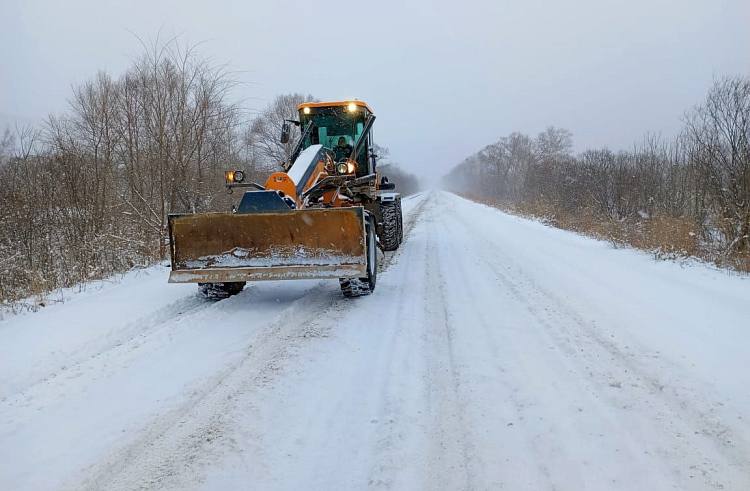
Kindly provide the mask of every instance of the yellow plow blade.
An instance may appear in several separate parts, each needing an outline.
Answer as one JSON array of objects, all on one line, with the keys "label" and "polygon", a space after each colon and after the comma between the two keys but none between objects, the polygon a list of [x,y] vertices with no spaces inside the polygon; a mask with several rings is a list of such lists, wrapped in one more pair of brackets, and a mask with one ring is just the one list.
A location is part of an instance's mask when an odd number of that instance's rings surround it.
[{"label": "yellow plow blade", "polygon": [[295,210],[290,212],[245,214],[219,213],[173,215],[169,217],[172,267],[169,283],[213,283],[262,280],[365,277],[367,265],[365,238],[364,213],[362,207]]}]

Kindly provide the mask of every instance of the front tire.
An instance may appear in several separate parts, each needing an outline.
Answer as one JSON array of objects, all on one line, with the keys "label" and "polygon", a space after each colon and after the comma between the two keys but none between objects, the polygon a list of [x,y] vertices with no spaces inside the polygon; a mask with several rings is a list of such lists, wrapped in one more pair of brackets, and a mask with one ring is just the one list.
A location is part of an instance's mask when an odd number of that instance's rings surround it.
[{"label": "front tire", "polygon": [[214,300],[221,300],[237,294],[241,292],[247,282],[226,282],[224,283],[199,283],[198,285],[200,293],[207,298]]},{"label": "front tire", "polygon": [[367,277],[361,278],[344,278],[340,279],[340,287],[343,295],[348,298],[352,298],[370,294],[375,288],[377,277],[377,241],[375,229],[375,224],[372,215],[368,215],[365,226],[366,230],[367,264]]}]

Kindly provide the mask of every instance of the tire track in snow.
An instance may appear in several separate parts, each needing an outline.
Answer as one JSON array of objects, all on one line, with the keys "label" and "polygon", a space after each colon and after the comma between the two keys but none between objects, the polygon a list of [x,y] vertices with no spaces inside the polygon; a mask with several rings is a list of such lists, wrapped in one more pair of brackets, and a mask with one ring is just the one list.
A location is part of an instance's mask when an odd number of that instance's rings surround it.
[{"label": "tire track in snow", "polygon": [[329,313],[335,301],[330,288],[319,286],[300,299],[292,303],[270,324],[261,328],[265,331],[245,349],[242,357],[191,389],[189,397],[176,408],[158,416],[148,423],[135,440],[124,447],[116,450],[87,471],[88,476],[84,481],[71,485],[70,489],[147,489],[168,487],[179,488],[196,483],[191,480],[200,477],[198,472],[186,477],[183,473],[192,466],[198,466],[213,454],[209,449],[221,443],[231,414],[236,409],[235,402],[240,394],[254,388],[266,386],[271,383],[282,363],[298,345],[299,340],[311,334],[310,327],[321,313]]},{"label": "tire track in snow", "polygon": [[[382,350],[377,366],[380,370],[387,372],[379,384],[379,408],[377,412],[380,416],[377,422],[379,436],[372,457],[373,462],[367,475],[367,486],[373,488],[390,489],[394,487],[398,473],[403,469],[404,462],[397,448],[404,440],[403,428],[398,425],[404,418],[404,402],[399,396],[398,389],[394,388],[402,385],[405,376],[397,365],[400,361],[397,355],[402,349],[408,349],[408,346],[402,347],[404,334],[400,328],[399,321],[407,311],[415,307],[407,295],[400,295],[394,310],[388,312],[388,317],[382,319],[389,329],[388,338],[384,343],[388,346]],[[393,265],[403,261],[412,261],[415,255],[411,240],[415,226],[422,222],[427,203],[432,199],[430,195],[425,196],[421,193],[412,199],[421,199],[405,218],[404,227],[404,244],[410,244],[408,248],[402,247],[391,253],[387,253],[381,267],[384,272]],[[399,291],[404,291],[408,286],[408,268],[402,268],[401,273],[401,280],[397,282]],[[376,288],[375,295],[379,294]]]},{"label": "tire track in snow", "polygon": [[[450,211],[452,221],[480,239],[476,243],[485,243],[484,251],[475,258],[497,278],[501,286],[523,305],[550,336],[558,350],[565,355],[575,368],[581,380],[591,379],[594,383],[589,389],[593,395],[604,398],[610,404],[627,412],[637,408],[645,415],[621,415],[640,418],[649,413],[659,423],[653,427],[664,435],[658,440],[669,447],[660,449],[663,465],[671,467],[674,476],[686,486],[694,487],[696,483],[690,479],[701,478],[704,486],[719,488],[741,481],[740,476],[750,476],[750,456],[745,449],[750,448],[746,441],[726,440],[732,430],[713,415],[717,403],[708,401],[687,385],[679,386],[662,381],[657,374],[666,371],[666,360],[660,360],[662,370],[644,366],[630,353],[622,351],[616,343],[602,335],[602,326],[581,316],[554,294],[534,282],[512,256],[505,254],[501,244],[496,244],[479,228],[472,227]],[[715,455],[707,455],[700,444],[690,444],[694,439],[707,441],[730,465],[721,471]],[[608,372],[603,375],[590,367],[602,366],[602,360],[606,360]],[[508,271],[509,265],[513,265],[513,277]],[[636,352],[646,352],[640,347]]]},{"label": "tire track in snow", "polygon": [[[396,489],[413,480],[423,482],[427,476],[444,475],[447,480],[440,480],[440,488],[455,480],[455,465],[458,460],[460,487],[470,481],[465,457],[455,458],[455,449],[463,446],[461,424],[451,425],[452,430],[449,436],[445,430],[444,420],[456,415],[455,381],[440,362],[446,355],[445,332],[450,328],[447,322],[447,312],[442,308],[435,310],[414,300],[412,286],[409,281],[410,267],[400,268],[399,280],[391,282],[396,285],[398,301],[383,321],[389,326],[388,338],[379,352],[380,356],[374,366],[375,374],[386,373],[382,378],[378,376],[378,435],[367,480],[368,487],[380,489]],[[436,298],[443,295],[441,279],[436,279],[434,270],[436,257],[434,245],[431,240],[423,240],[423,247],[408,241],[407,248],[400,248],[393,258],[419,267],[424,278],[418,298]],[[432,214],[434,193],[424,199],[415,210],[406,236],[411,237],[411,230],[417,225],[427,228],[432,219],[428,217]],[[431,454],[423,456],[425,466],[417,476],[413,475],[415,463],[404,445],[411,445],[426,434],[426,442],[432,449]],[[409,423],[415,396],[424,407],[419,413],[434,419],[414,427]],[[403,318],[416,318],[420,321],[413,325],[416,329],[406,329]],[[423,388],[422,394],[405,397],[404,393],[412,392],[415,385]],[[449,401],[443,396],[447,393],[453,394]],[[415,352],[415,342],[421,349]]]},{"label": "tire track in snow", "polygon": [[[489,314],[498,315],[496,311],[487,309],[487,304],[479,301],[486,298],[482,290],[482,278],[467,277],[466,271],[473,271],[462,262],[473,256],[469,251],[459,250],[455,241],[444,241],[443,245],[447,249],[444,254],[453,259],[453,269],[451,278],[461,282],[460,287],[453,287],[458,296],[450,299],[443,297],[443,306],[448,303],[470,305],[466,311],[473,313],[471,319],[463,319],[465,330],[467,321],[480,328],[481,332],[471,330],[469,337],[473,338],[469,345],[476,361],[480,359],[494,368],[493,373],[500,375],[494,380],[504,389],[502,393],[506,404],[492,408],[511,421],[510,425],[524,425],[526,404],[519,398],[518,387],[511,384],[510,375],[502,363],[507,361],[498,346],[496,338],[497,322],[489,318]],[[533,487],[537,489],[556,489],[542,449],[537,438],[526,441],[508,441],[507,445],[513,446],[513,454],[533,469],[529,473],[535,476]],[[466,406],[473,406],[474,412],[483,412],[482,402],[482,387],[471,387],[472,377],[466,376],[468,389],[471,393],[464,395],[463,399]],[[473,458],[475,468],[485,468],[494,464],[490,461],[501,457],[485,453],[474,452]],[[483,483],[481,488],[492,488],[505,487],[507,481],[513,482],[514,476],[502,476],[497,480]],[[442,235],[456,233],[456,229],[449,226],[446,220],[442,220]],[[510,360],[523,358],[523,354],[511,344],[505,344],[506,354],[510,346],[515,355]],[[482,429],[468,426],[463,430],[467,433],[473,433],[472,440],[477,441],[476,432]],[[464,237],[474,237],[474,233],[469,233]],[[485,417],[482,421],[492,425]],[[488,474],[485,470],[484,475],[486,481]],[[448,210],[443,210],[444,214],[449,214]],[[469,225],[462,221],[461,226]],[[468,486],[464,489],[473,489]]]},{"label": "tire track in snow", "polygon": [[[610,393],[597,391],[597,394],[624,409],[647,409],[660,424],[660,431],[667,431],[661,441],[670,447],[662,450],[666,465],[672,465],[676,462],[692,462],[687,470],[681,466],[674,468],[674,473],[682,479],[701,476],[706,486],[723,489],[727,475],[719,469],[715,458],[701,450],[701,445],[689,445],[686,440],[695,438],[708,440],[714,448],[742,474],[750,476],[750,457],[742,449],[749,446],[736,435],[730,440],[731,429],[714,416],[715,407],[704,407],[718,404],[706,401],[686,385],[678,386],[660,379],[655,371],[639,364],[632,353],[622,351],[617,345],[596,332],[597,327],[586,322],[576,313],[570,311],[552,295],[542,290],[523,292],[497,268],[487,264],[520,301],[525,303],[530,313],[551,333],[559,350],[566,351],[571,360],[583,359],[586,366],[595,366],[606,358],[608,365],[607,373],[602,373],[578,367],[580,376],[596,379],[598,388],[611,388]],[[535,306],[543,302],[554,307],[541,310]],[[586,346],[576,351],[572,349],[571,343],[580,346]],[[565,327],[575,325],[577,332]]]},{"label": "tire track in snow", "polygon": [[146,315],[138,317],[126,323],[124,327],[93,349],[82,349],[72,354],[69,362],[56,368],[45,376],[31,383],[24,388],[7,395],[0,399],[0,405],[6,404],[10,406],[27,405],[34,398],[36,393],[45,391],[50,384],[64,384],[66,380],[74,379],[83,375],[85,371],[99,370],[101,366],[101,360],[109,356],[115,351],[126,349],[138,341],[153,334],[157,333],[177,318],[184,318],[210,307],[212,303],[196,295],[180,299]]},{"label": "tire track in snow", "polygon": [[[194,294],[171,303],[149,314],[137,318],[127,323],[124,328],[124,336],[119,332],[100,347],[78,356],[71,362],[26,388],[0,400],[0,411],[5,407],[10,408],[18,406],[29,408],[35,405],[37,410],[42,409],[50,397],[70,397],[67,384],[76,384],[75,391],[86,390],[86,387],[123,370],[139,355],[139,351],[150,348],[153,338],[165,335],[173,331],[181,331],[184,325],[189,325],[200,315],[211,310],[218,310],[236,301],[237,296],[219,301],[205,299],[197,292]],[[259,290],[251,286],[240,294],[244,301],[251,301],[263,293]]]},{"label": "tire track in snow", "polygon": [[[433,438],[428,453],[429,462],[428,489],[475,489],[470,468],[472,449],[467,437],[470,431],[465,416],[465,406],[468,400],[462,393],[462,382],[454,350],[454,329],[453,320],[447,308],[449,302],[445,291],[446,285],[442,270],[444,259],[432,239],[427,244],[425,256],[425,289],[422,298],[431,300],[424,303],[432,348],[426,384],[429,389],[429,400],[437,405],[435,419],[432,425],[437,434],[437,438]],[[425,220],[429,226],[430,237],[438,237],[435,216]],[[430,204],[432,215],[435,215],[435,198],[433,194]],[[447,362],[447,366],[443,366],[442,361]]]}]

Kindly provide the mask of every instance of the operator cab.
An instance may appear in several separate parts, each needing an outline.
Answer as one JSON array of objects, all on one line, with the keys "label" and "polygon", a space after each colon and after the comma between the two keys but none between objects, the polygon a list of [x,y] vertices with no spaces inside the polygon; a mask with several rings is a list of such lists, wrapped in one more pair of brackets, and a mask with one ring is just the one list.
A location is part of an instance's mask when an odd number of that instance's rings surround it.
[{"label": "operator cab", "polygon": [[[337,162],[344,161],[352,157],[356,164],[356,175],[361,177],[375,172],[375,157],[372,153],[372,124],[375,118],[370,107],[362,101],[340,101],[342,102],[304,103],[298,106],[300,126],[303,138],[299,143],[292,161],[303,151],[310,146],[319,144],[331,152],[331,157]],[[356,151],[356,155],[351,154]]]}]

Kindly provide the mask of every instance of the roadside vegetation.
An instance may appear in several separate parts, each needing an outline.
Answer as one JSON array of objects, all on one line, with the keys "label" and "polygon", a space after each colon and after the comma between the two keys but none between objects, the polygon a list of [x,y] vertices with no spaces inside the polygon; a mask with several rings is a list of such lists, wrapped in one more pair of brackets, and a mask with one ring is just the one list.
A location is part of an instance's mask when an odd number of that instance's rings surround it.
[{"label": "roadside vegetation", "polygon": [[[232,101],[236,83],[225,67],[213,64],[191,49],[174,42],[150,47],[120,77],[101,72],[72,91],[67,113],[52,115],[35,127],[6,128],[0,135],[0,309],[33,308],[42,304],[48,292],[145,266],[168,257],[167,216],[171,213],[227,211],[234,199],[225,192],[223,171],[229,168],[244,169],[251,180],[262,181],[291,155],[292,145],[278,143],[283,119],[297,119],[296,104],[315,97],[302,94],[281,94],[259,111],[251,112]],[[396,180],[408,181],[409,175],[402,172]]]},{"label": "roadside vegetation", "polygon": [[572,134],[564,129],[550,127],[534,138],[517,132],[502,138],[470,156],[452,170],[445,180],[446,187],[467,197],[499,207],[510,212],[541,219],[553,225],[650,251],[659,257],[695,257],[745,272],[750,271],[750,77],[727,77],[716,81],[703,102],[686,113],[682,132],[672,140],[649,135],[631,150],[616,152],[606,148],[586,150],[574,156]]}]

